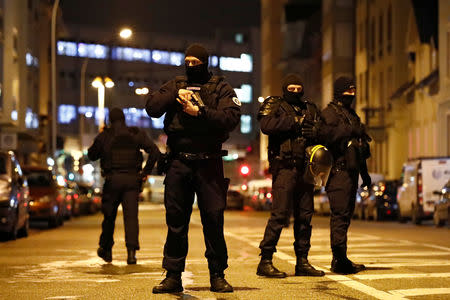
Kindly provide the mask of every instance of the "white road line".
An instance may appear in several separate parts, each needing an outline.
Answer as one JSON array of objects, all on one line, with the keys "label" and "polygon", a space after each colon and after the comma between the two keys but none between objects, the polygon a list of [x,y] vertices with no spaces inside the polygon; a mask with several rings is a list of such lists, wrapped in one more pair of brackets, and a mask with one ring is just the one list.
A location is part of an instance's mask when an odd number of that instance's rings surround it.
[{"label": "white road line", "polygon": [[395,295],[404,296],[425,296],[429,295],[446,294],[450,294],[450,288],[418,288],[414,289],[398,290],[394,290],[388,291],[391,293]]},{"label": "white road line", "polygon": [[[427,256],[425,257],[434,256],[438,256],[449,255],[449,253],[445,252],[427,251],[419,252],[415,252],[411,251],[413,252],[398,252],[384,253],[381,255],[377,256],[376,253],[367,254],[363,253],[357,254],[349,253],[349,256],[353,258],[360,258],[377,257],[381,259],[385,257],[409,256]],[[310,255],[309,258],[318,260],[329,259],[331,255]]]},{"label": "white road line", "polygon": [[[388,300],[393,299],[407,299],[400,295],[393,295],[387,292],[381,291],[354,280],[349,277],[341,275],[326,275],[327,278],[331,279],[349,287],[357,290],[365,294],[369,295],[378,299],[384,299]],[[246,243],[253,246],[258,247],[260,243],[256,243],[249,239],[243,236],[232,233],[228,231],[223,232],[225,235],[236,239]],[[294,261],[295,265],[295,258],[281,251],[277,251],[274,255],[279,258],[290,262]],[[318,267],[317,267],[319,269],[323,269]]]},{"label": "white road line", "polygon": [[354,275],[355,278],[362,280],[376,280],[385,279],[416,278],[450,278],[450,273],[415,273],[413,274],[402,273],[398,274],[368,274]]},{"label": "white road line", "polygon": [[428,262],[424,262],[422,263],[414,261],[414,262],[394,263],[372,263],[374,264],[369,263],[365,263],[366,267],[377,268],[388,268],[409,267],[416,267],[433,266],[437,266],[435,267],[442,266],[450,266],[450,262],[447,260],[448,261],[444,261],[440,260],[442,261]]}]

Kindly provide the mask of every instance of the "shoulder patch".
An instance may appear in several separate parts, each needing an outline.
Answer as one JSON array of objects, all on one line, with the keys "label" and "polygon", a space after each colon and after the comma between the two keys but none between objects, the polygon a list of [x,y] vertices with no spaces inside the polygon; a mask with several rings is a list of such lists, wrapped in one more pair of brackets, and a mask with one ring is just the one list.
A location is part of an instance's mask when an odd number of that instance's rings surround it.
[{"label": "shoulder patch", "polygon": [[233,97],[232,99],[235,104],[239,106],[241,106],[242,105],[240,101],[237,97]]}]

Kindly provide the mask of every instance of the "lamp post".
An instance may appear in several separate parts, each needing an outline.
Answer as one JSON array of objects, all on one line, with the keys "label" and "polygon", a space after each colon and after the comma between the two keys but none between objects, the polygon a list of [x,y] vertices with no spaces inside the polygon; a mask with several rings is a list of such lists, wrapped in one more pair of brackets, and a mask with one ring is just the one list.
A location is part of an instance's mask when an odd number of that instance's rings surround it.
[{"label": "lamp post", "polygon": [[112,78],[107,77],[101,78],[103,77],[96,77],[92,83],[92,86],[98,90],[98,109],[99,127],[99,131],[101,131],[104,126],[105,112],[104,114],[105,96],[105,88],[110,88],[114,87],[114,82],[110,79]]},{"label": "lamp post", "polygon": [[[86,104],[86,90],[85,86],[86,78],[86,73],[89,60],[89,57],[86,57],[83,61],[81,68],[80,77],[80,106],[85,106]],[[126,28],[122,28],[119,33],[120,38],[127,40],[128,39],[132,37],[133,33],[132,29]],[[80,115],[80,143],[82,150],[83,148],[83,143],[82,138],[83,140],[85,126],[84,125],[84,115]],[[111,51],[109,51],[109,54],[111,54]]]}]

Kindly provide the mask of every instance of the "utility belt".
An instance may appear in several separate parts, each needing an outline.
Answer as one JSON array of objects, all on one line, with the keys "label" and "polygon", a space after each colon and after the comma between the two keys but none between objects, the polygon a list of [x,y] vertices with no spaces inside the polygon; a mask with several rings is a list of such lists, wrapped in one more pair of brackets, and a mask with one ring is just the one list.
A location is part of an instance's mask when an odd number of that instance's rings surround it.
[{"label": "utility belt", "polygon": [[194,153],[180,152],[174,153],[169,155],[176,159],[192,161],[197,160],[202,160],[215,159],[220,158],[227,155],[229,151],[223,150],[219,151],[221,152],[213,153]]},{"label": "utility belt", "polygon": [[103,171],[102,172],[102,176],[105,177],[106,177],[118,174],[125,174],[134,175],[138,175],[139,171],[135,169],[109,169],[111,170]]}]

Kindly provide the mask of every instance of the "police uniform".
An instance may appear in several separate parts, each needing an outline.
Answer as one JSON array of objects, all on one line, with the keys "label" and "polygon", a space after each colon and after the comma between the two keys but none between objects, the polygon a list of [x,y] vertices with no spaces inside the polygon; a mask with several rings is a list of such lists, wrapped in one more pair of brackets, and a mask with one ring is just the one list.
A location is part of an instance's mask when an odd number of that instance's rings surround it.
[{"label": "police uniform", "polygon": [[[111,261],[111,249],[114,243],[113,236],[118,206],[122,203],[125,229],[125,239],[128,252],[128,263],[135,263],[135,251],[139,249],[138,235],[139,231],[138,216],[138,199],[143,177],[150,174],[154,165],[161,153],[145,132],[135,127],[126,127],[123,112],[119,109],[115,108],[110,111],[111,128],[107,128],[96,137],[94,143],[88,150],[88,157],[92,160],[101,159],[102,173],[105,177],[102,200],[102,210],[104,217],[99,244],[99,255],[107,261]],[[142,149],[148,153],[148,159],[142,171],[142,164],[143,160],[141,150]]]},{"label": "police uniform", "polygon": [[[228,180],[224,178],[222,155],[222,143],[228,139],[230,133],[240,121],[240,103],[233,89],[222,77],[210,75],[207,69],[207,51],[193,44],[186,52],[186,57],[191,55],[202,59],[202,71],[193,76],[188,67],[187,76],[179,76],[163,85],[160,89],[149,96],[146,106],[147,113],[152,117],[159,117],[165,113],[164,128],[168,138],[167,142],[169,163],[165,172],[165,203],[168,232],[164,249],[163,268],[168,271],[166,279],[158,286],[154,288],[153,293],[165,293],[182,291],[180,274],[185,270],[185,262],[188,251],[188,229],[195,195],[196,193],[202,223],[206,249],[205,255],[207,259],[211,277],[211,290],[222,292],[232,292],[231,286],[217,285],[213,279],[219,277],[221,282],[225,284],[223,271],[227,268],[227,249],[223,233],[224,213]],[[189,89],[195,92],[201,103],[195,102],[200,111],[197,116],[188,115],[176,100],[179,89]]]},{"label": "police uniform", "polygon": [[283,97],[270,97],[265,100],[260,109],[258,116],[262,132],[269,135],[268,156],[270,164],[270,171],[273,177],[272,192],[273,198],[271,214],[266,227],[263,239],[260,244],[261,254],[261,261],[258,267],[257,274],[261,276],[282,278],[287,275],[283,272],[278,271],[272,264],[272,256],[275,251],[282,230],[290,213],[291,207],[293,207],[294,224],[294,248],[297,258],[296,275],[323,276],[323,272],[315,270],[307,261],[307,256],[310,248],[311,228],[311,219],[314,211],[313,202],[313,195],[314,185],[304,181],[303,177],[305,169],[305,151],[306,147],[315,143],[317,138],[312,136],[306,137],[302,134],[302,130],[307,121],[313,123],[319,119],[319,112],[314,104],[303,99],[301,94],[286,91],[289,84],[303,85],[298,75],[290,74],[283,81]]},{"label": "police uniform", "polygon": [[321,112],[325,125],[327,146],[333,154],[334,164],[326,188],[330,203],[331,215],[330,227],[331,235],[331,244],[333,255],[332,268],[334,272],[347,274],[354,273],[364,269],[363,265],[353,264],[347,257],[347,233],[354,210],[359,174],[363,177],[363,185],[370,186],[370,177],[367,172],[366,160],[370,155],[368,143],[370,139],[365,132],[364,127],[356,113],[351,107],[353,100],[351,96],[341,95],[345,91],[355,87],[353,80],[345,77],[339,77],[334,84],[334,100]]}]

